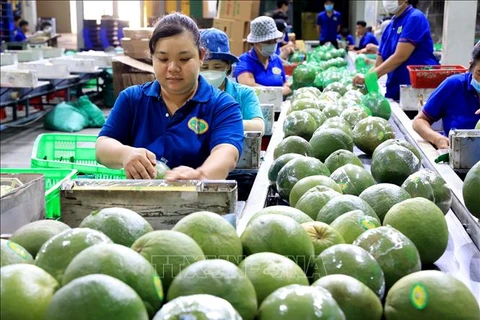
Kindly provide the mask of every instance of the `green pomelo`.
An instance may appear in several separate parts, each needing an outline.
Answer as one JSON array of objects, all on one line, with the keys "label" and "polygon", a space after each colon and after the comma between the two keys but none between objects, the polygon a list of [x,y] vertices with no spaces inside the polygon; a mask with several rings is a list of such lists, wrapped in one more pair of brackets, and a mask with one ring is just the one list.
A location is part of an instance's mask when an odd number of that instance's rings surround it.
[{"label": "green pomelo", "polygon": [[213,260],[206,260],[197,262],[184,269],[173,281],[168,291],[167,299],[170,301],[181,296],[185,296],[197,294],[208,294],[222,298],[226,300],[234,307],[244,320],[253,320],[257,311],[257,300],[254,286],[242,270],[232,263],[221,259],[215,259]]},{"label": "green pomelo", "polygon": [[328,92],[323,92],[320,97],[319,99],[322,100],[328,100],[332,102],[334,102],[338,101],[341,97],[341,96],[338,92],[332,91]]},{"label": "green pomelo", "polygon": [[126,320],[149,320],[148,314],[142,300],[135,291],[126,284],[115,278],[107,275],[99,274],[85,276],[74,280],[56,292],[47,310],[45,320],[82,320],[86,319],[93,320],[103,320],[107,319]]},{"label": "green pomelo", "polygon": [[310,258],[314,253],[312,241],[307,233],[300,224],[291,218],[285,216],[272,214],[267,214],[259,217],[250,222],[241,236],[244,252],[246,256],[256,253],[263,252],[270,252],[280,254],[291,259],[299,265],[303,270],[307,270]]},{"label": "green pomelo", "polygon": [[452,201],[452,194],[445,181],[441,176],[432,171],[424,169],[414,173],[407,178],[402,185],[403,190],[409,194],[412,198],[419,197],[425,198],[435,203],[442,211],[445,215],[449,211]]},{"label": "green pomelo", "polygon": [[398,280],[407,275],[421,270],[421,262],[419,253],[413,242],[399,231],[390,227],[380,227],[366,231],[357,238],[353,244],[364,249],[372,255],[378,262],[383,270],[387,289],[394,285]]},{"label": "green pomelo", "polygon": [[[294,92],[292,95],[292,102],[302,99],[307,99],[314,100],[318,98],[314,93],[305,91],[298,93],[297,94],[298,89],[294,91]],[[304,87],[303,88],[299,88],[299,89],[303,89],[308,87]]]},{"label": "green pomelo", "polygon": [[375,182],[372,176],[368,171],[361,167],[357,165],[351,164],[347,164],[333,171],[330,177],[339,185],[343,193],[357,196],[363,192],[367,188],[375,184]]},{"label": "green pomelo", "polygon": [[414,243],[420,255],[422,263],[426,264],[433,263],[441,257],[447,248],[448,240],[448,230],[446,221],[443,213],[434,203],[429,200],[422,198],[412,198],[404,201],[393,206],[386,215],[383,224],[393,227],[402,233]]},{"label": "green pomelo", "polygon": [[1,246],[0,247],[1,256],[0,257],[0,263],[1,267],[14,264],[34,264],[34,260],[32,256],[25,248],[18,244],[10,240],[0,239]]},{"label": "green pomelo", "polygon": [[16,230],[14,234],[10,238],[10,240],[24,247],[34,258],[38,252],[43,244],[48,240],[62,231],[70,229],[69,226],[59,221],[53,220],[41,220],[32,222]]},{"label": "green pomelo", "polygon": [[289,197],[291,190],[298,181],[304,178],[309,176],[320,175],[329,176],[330,173],[326,166],[319,160],[315,158],[311,157],[303,157],[289,161],[279,172],[277,178],[276,184],[277,190],[283,199],[289,199]]},{"label": "green pomelo", "polygon": [[348,91],[347,91],[343,97],[343,98],[348,99],[346,98],[353,100],[359,104],[360,104],[362,99],[364,95],[360,92],[356,90],[350,90]]},{"label": "green pomelo", "polygon": [[404,190],[398,186],[393,184],[385,183],[381,183],[370,187],[363,191],[359,196],[363,200],[367,202],[375,212],[379,218],[382,223],[386,214],[390,209],[394,205],[403,201],[411,198],[411,196]]},{"label": "green pomelo", "polygon": [[155,168],[156,170],[156,179],[164,179],[165,177],[166,172],[170,170],[170,169],[165,163],[161,161],[157,161],[156,164]]},{"label": "green pomelo", "polygon": [[421,162],[422,158],[421,155],[419,151],[419,150],[406,140],[394,139],[389,139],[380,144],[375,150],[372,155],[372,157],[374,157],[376,153],[380,151],[382,148],[393,145],[396,145],[404,147],[408,149],[414,153]]},{"label": "green pomelo", "polygon": [[353,108],[358,107],[358,103],[356,101],[349,98],[342,97],[341,99],[336,102],[337,104],[342,106],[348,109],[349,108]]},{"label": "green pomelo", "polygon": [[238,266],[246,275],[253,285],[255,289],[258,305],[260,305],[266,297],[279,288],[292,284],[309,285],[307,277],[301,268],[291,260],[279,254],[267,252],[261,252],[249,256]]},{"label": "green pomelo", "polygon": [[131,287],[140,297],[143,301],[150,317],[153,317],[160,308],[164,297],[161,281],[152,265],[145,258],[135,251],[127,247],[116,244],[99,244],[88,248],[79,253],[71,262],[65,271],[62,285],[64,286],[76,279],[85,276],[93,274],[102,274],[110,276],[120,280]]},{"label": "green pomelo", "polygon": [[313,94],[314,97],[318,98],[321,96],[322,92],[318,89],[314,87],[305,87],[303,88],[298,88],[294,93],[294,97],[300,94],[305,93]]},{"label": "green pomelo", "polygon": [[372,159],[371,168],[371,173],[374,179],[379,183],[391,183],[400,186],[412,174],[420,169],[421,163],[415,155],[415,154],[405,147],[394,145],[393,145],[382,148]]},{"label": "green pomelo", "polygon": [[75,256],[85,249],[94,245],[104,243],[113,243],[107,236],[100,232],[89,228],[76,228],[74,229],[68,229],[51,238],[42,245],[36,257],[35,264],[49,273],[60,283],[62,284],[65,270]]},{"label": "green pomelo", "polygon": [[148,261],[152,264],[161,280],[164,293],[167,293],[169,287],[174,278],[185,268],[198,261],[205,260],[205,256],[199,245],[190,237],[182,233],[169,230],[158,230],[147,234],[141,237],[132,245],[132,249],[140,254]]},{"label": "green pomelo", "polygon": [[341,189],[330,177],[319,175],[315,175],[317,176],[312,176],[306,177],[298,181],[294,186],[291,191],[289,199],[289,204],[294,207],[298,201],[307,191],[316,186],[324,186],[329,188],[339,193],[342,193]]},{"label": "green pomelo", "polygon": [[300,97],[302,98],[295,99],[293,100],[287,113],[288,114],[289,114],[296,111],[303,111],[303,110],[312,108],[321,111],[322,107],[318,104],[317,98],[312,98]]},{"label": "green pomelo", "polygon": [[395,133],[392,127],[388,121],[384,119],[377,117],[369,117],[364,119],[357,123],[353,130],[353,135],[355,144],[360,150],[369,155],[372,154],[377,147],[386,140],[395,138]]},{"label": "green pomelo", "polygon": [[382,298],[385,292],[385,285],[384,274],[379,264],[374,257],[362,248],[349,244],[337,244],[323,251],[314,261],[314,280],[317,280],[325,276],[333,274],[341,274],[348,275],[360,281],[372,290],[378,296]]},{"label": "green pomelo", "polygon": [[352,129],[356,126],[357,122],[358,123],[369,116],[363,107],[354,106],[344,110],[340,115],[340,117],[349,123]]},{"label": "green pomelo", "polygon": [[316,123],[316,128],[320,127],[327,119],[327,118],[320,110],[311,108],[308,108],[302,111],[309,113],[314,119]]},{"label": "green pomelo", "polygon": [[242,243],[236,232],[235,228],[218,214],[210,212],[204,211],[190,214],[180,220],[172,229],[172,231],[182,232],[192,238],[201,248],[207,259],[224,259],[238,265],[242,259]]},{"label": "green pomelo", "polygon": [[291,136],[284,139],[275,147],[274,154],[274,160],[285,154],[292,153],[301,155],[306,156],[311,156],[313,152],[312,146],[310,145],[308,141],[300,137],[295,136]]},{"label": "green pomelo", "polygon": [[347,320],[379,320],[382,318],[383,310],[382,303],[373,291],[360,281],[350,276],[341,274],[332,274],[321,278],[311,285],[314,287],[321,287],[329,291],[344,313]]},{"label": "green pomelo", "polygon": [[155,316],[152,320],[184,320],[188,319],[197,320],[223,319],[228,320],[242,320],[240,315],[229,302],[221,298],[212,295],[204,294],[197,294],[195,295],[183,296],[176,298],[164,305],[160,311]]},{"label": "green pomelo", "polygon": [[320,320],[344,320],[346,319],[343,313],[337,303],[329,292],[322,288],[305,286],[293,284],[279,289],[275,291],[264,300],[258,311],[258,320],[295,320],[299,319]]},{"label": "green pomelo", "polygon": [[278,176],[278,172],[282,169],[285,164],[292,160],[296,158],[302,157],[302,155],[293,153],[288,153],[283,155],[282,155],[275,159],[269,169],[268,176],[269,181],[273,183],[275,183]]},{"label": "green pomelo", "polygon": [[379,220],[373,217],[366,215],[362,211],[358,210],[353,210],[355,211],[348,212],[335,219],[330,225],[332,227],[344,238],[346,244],[350,244],[354,242],[361,234],[368,230],[382,226]]},{"label": "green pomelo", "polygon": [[333,222],[337,218],[345,213],[355,210],[359,210],[366,214],[366,215],[371,216],[379,220],[375,212],[370,206],[367,202],[356,196],[350,195],[342,195],[342,196],[334,198],[327,203],[319,212],[316,221],[320,221],[329,224]]},{"label": "green pomelo", "polygon": [[303,87],[312,86],[316,76],[316,73],[313,67],[309,66],[309,65],[302,64],[297,66],[293,72],[292,76],[294,85],[298,88]]},{"label": "green pomelo", "polygon": [[364,169],[364,166],[360,159],[352,152],[344,149],[341,149],[334,152],[325,160],[325,164],[331,173],[347,164],[351,164],[356,165]]},{"label": "green pomelo", "polygon": [[391,109],[390,104],[386,98],[382,94],[375,92],[371,92],[362,97],[361,103],[367,107],[372,111],[373,116],[378,117],[384,118],[385,120],[389,120],[391,113]]},{"label": "green pomelo", "polygon": [[426,320],[467,320],[480,319],[480,309],[475,297],[467,286],[459,280],[448,274],[438,271],[429,270],[414,273],[404,277],[397,282],[390,290],[387,296],[385,306],[385,317],[389,320],[419,319]]},{"label": "green pomelo", "polygon": [[330,105],[325,107],[322,111],[324,115],[328,118],[339,117],[340,115],[346,108],[345,106],[337,104],[332,104]]},{"label": "green pomelo", "polygon": [[335,101],[331,100],[327,98],[319,98],[323,100],[317,100],[317,102],[319,109],[323,112],[328,107],[335,105]]},{"label": "green pomelo", "polygon": [[317,124],[315,120],[309,113],[302,111],[295,111],[287,115],[284,121],[283,125],[284,137],[293,136],[299,136],[307,140],[310,139],[317,128]]},{"label": "green pomelo", "polygon": [[475,128],[476,130],[480,130],[480,120],[479,120],[476,125]]},{"label": "green pomelo", "polygon": [[320,160],[320,161],[324,161],[334,152],[341,149],[353,151],[353,141],[351,137],[346,133],[340,129],[333,128],[329,129],[320,129],[315,132],[310,141],[310,144],[312,148],[312,156]]},{"label": "green pomelo", "polygon": [[328,201],[335,197],[341,196],[342,194],[324,186],[315,186],[303,194],[296,204],[295,208],[303,212],[309,216],[312,220],[316,218],[319,212]]},{"label": "green pomelo", "polygon": [[317,130],[319,131],[327,129],[339,129],[343,131],[351,137],[353,137],[353,134],[350,125],[347,121],[340,117],[336,116],[335,116],[326,120],[322,126],[318,129]]},{"label": "green pomelo", "polygon": [[310,237],[311,237],[314,249],[315,256],[317,256],[326,249],[334,245],[339,244],[345,243],[345,241],[341,235],[333,228],[327,224],[322,222],[315,221],[313,222],[305,223],[301,225],[307,232]]},{"label": "green pomelo", "polygon": [[129,247],[141,236],[153,230],[152,226],[141,216],[137,213],[131,210],[123,208],[107,208],[99,211],[95,211],[85,218],[80,225],[80,228],[90,228],[101,232],[108,236],[114,243],[120,244]]},{"label": "green pomelo", "polygon": [[332,91],[339,93],[342,97],[343,96],[347,93],[347,88],[346,90],[345,86],[338,82],[334,82],[326,86],[323,92],[327,92]]},{"label": "green pomelo", "polygon": [[266,214],[273,214],[285,216],[291,218],[300,224],[313,221],[314,220],[303,212],[298,209],[288,206],[279,205],[267,207],[254,214],[249,221],[250,222],[259,217]]},{"label": "green pomelo", "polygon": [[463,186],[463,194],[465,205],[472,215],[480,219],[480,198],[478,195],[478,190],[480,190],[480,160],[470,169],[465,178]]},{"label": "green pomelo", "polygon": [[46,310],[55,292],[59,287],[58,283],[52,276],[42,269],[33,265],[27,264],[18,264],[2,267],[0,270],[0,295],[1,305],[0,318],[7,320],[32,320],[45,319]]}]

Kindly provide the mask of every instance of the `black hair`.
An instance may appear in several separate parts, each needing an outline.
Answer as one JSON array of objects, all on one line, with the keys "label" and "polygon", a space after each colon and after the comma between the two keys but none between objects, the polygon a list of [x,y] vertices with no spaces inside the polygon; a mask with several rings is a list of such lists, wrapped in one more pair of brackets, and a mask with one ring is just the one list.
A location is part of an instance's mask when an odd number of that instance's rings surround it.
[{"label": "black hair", "polygon": [[367,25],[367,23],[365,21],[361,20],[360,20],[356,22],[356,25],[359,25],[365,28]]},{"label": "black hair", "polygon": [[407,1],[410,6],[411,4],[413,8],[417,8],[418,4],[419,4],[419,0],[409,0]]},{"label": "black hair", "polygon": [[472,53],[470,68],[471,73],[472,72],[474,67],[477,63],[480,63],[480,40],[474,47]]},{"label": "black hair", "polygon": [[198,27],[194,20],[187,16],[181,13],[176,12],[167,15],[160,19],[155,25],[154,30],[150,39],[149,44],[150,53],[153,54],[155,50],[156,43],[161,39],[181,34],[186,31],[190,33],[196,46],[200,51],[200,32]]},{"label": "black hair", "polygon": [[330,2],[335,3],[335,1],[331,0],[325,0],[324,3]]},{"label": "black hair", "polygon": [[280,0],[276,1],[277,8],[280,9],[283,5],[287,5],[287,6],[289,5],[289,1],[287,0]]},{"label": "black hair", "polygon": [[285,20],[281,19],[275,19],[276,26],[278,31],[283,32],[286,30],[286,24]]},{"label": "black hair", "polygon": [[20,28],[24,26],[29,25],[29,23],[27,21],[23,20],[19,22],[19,26]]},{"label": "black hair", "polygon": [[367,34],[368,33],[372,33],[373,31],[373,30],[372,26],[368,26],[366,29]]},{"label": "black hair", "polygon": [[21,16],[16,14],[14,16],[14,21],[16,22],[20,20],[21,18]]},{"label": "black hair", "polygon": [[347,37],[349,34],[349,29],[346,27],[342,27],[340,31],[340,34],[343,36]]}]

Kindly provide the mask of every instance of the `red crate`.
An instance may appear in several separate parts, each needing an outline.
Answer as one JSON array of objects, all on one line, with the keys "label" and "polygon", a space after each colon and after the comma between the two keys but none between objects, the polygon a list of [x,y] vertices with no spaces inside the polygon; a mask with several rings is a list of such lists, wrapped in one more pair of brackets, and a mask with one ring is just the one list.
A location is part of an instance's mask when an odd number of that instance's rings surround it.
[{"label": "red crate", "polygon": [[289,76],[292,76],[293,74],[294,69],[299,65],[296,63],[294,63],[289,65],[284,65],[285,74]]},{"label": "red crate", "polygon": [[412,87],[415,88],[435,88],[439,86],[445,79],[452,75],[466,72],[467,70],[464,66],[458,65],[439,65],[431,66],[427,65],[419,66],[415,65],[407,66],[407,70],[408,69]]}]

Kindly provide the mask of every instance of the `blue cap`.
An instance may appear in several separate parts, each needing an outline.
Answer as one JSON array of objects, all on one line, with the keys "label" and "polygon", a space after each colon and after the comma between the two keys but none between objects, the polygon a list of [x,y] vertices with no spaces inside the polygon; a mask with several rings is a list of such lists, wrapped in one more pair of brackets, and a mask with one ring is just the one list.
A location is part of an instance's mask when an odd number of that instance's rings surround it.
[{"label": "blue cap", "polygon": [[210,28],[202,31],[200,36],[201,44],[206,48],[207,52],[206,60],[220,60],[234,62],[239,62],[238,58],[230,52],[228,35],[222,31],[214,28]]}]

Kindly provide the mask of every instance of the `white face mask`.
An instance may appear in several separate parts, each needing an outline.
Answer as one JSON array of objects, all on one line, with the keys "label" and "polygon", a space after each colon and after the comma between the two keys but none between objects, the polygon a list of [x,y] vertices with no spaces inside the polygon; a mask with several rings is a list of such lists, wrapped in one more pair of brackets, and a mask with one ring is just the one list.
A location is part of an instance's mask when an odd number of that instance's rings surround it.
[{"label": "white face mask", "polygon": [[273,43],[275,44],[262,44],[261,47],[261,51],[262,55],[266,57],[270,57],[271,55],[275,53],[277,47],[277,43]]},{"label": "white face mask", "polygon": [[204,77],[207,82],[211,85],[217,88],[221,86],[224,81],[226,77],[226,71],[210,70],[206,70],[208,71],[202,71],[201,70],[200,75]]},{"label": "white face mask", "polygon": [[383,5],[386,11],[391,14],[395,14],[401,9],[399,8],[403,5],[399,5],[397,0],[383,0]]}]

